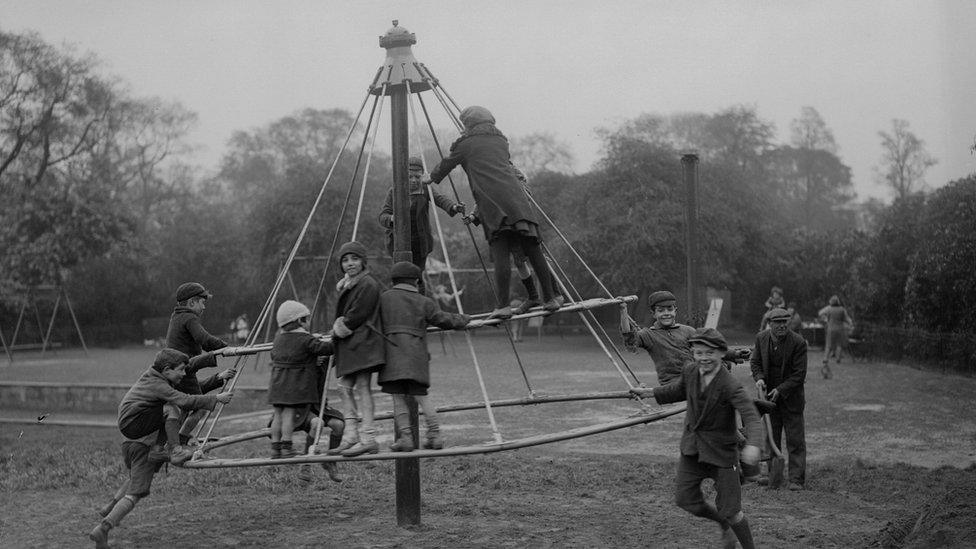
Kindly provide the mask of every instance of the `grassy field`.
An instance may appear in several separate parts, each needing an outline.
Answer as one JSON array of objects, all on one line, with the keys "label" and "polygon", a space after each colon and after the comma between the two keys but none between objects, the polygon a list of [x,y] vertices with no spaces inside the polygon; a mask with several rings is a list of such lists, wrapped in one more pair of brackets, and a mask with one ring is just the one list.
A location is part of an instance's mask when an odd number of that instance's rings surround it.
[{"label": "grassy field", "polygon": [[[211,470],[171,470],[157,477],[151,497],[141,503],[113,535],[113,547],[704,547],[718,541],[714,527],[684,513],[672,504],[671,487],[681,416],[652,424],[510,453],[422,460],[423,526],[396,528],[392,462],[342,464],[343,484],[330,483],[322,473],[309,484],[298,481],[295,467]],[[976,380],[945,376],[898,365],[863,362],[839,366],[832,381],[811,374],[807,381],[808,490],[801,492],[770,491],[749,484],[743,502],[760,546],[773,547],[967,547],[976,545],[976,528],[971,524],[976,498],[976,420],[969,407]],[[0,424],[0,547],[70,547],[87,545],[86,533],[96,522],[95,511],[124,479],[115,429]],[[586,392],[624,389],[623,379],[589,338],[546,336],[541,342],[532,337],[517,346],[531,386],[538,393]],[[0,368],[0,380],[131,383],[150,362],[153,349],[93,350],[89,359],[66,351]],[[594,423],[635,411],[632,401],[597,401],[497,410],[498,431],[507,439]],[[454,334],[450,342],[432,339],[434,395],[441,404],[480,400],[480,392],[464,337]],[[525,397],[528,390],[506,339],[481,334],[473,340],[491,398]],[[449,445],[489,440],[491,433],[484,411],[449,414],[444,419]],[[656,384],[645,355],[625,355],[641,382]],[[245,364],[242,384],[260,386],[267,382],[267,366]],[[227,449],[230,455],[265,455],[267,442],[257,441]],[[215,435],[249,430],[262,419],[218,425]],[[737,366],[734,373],[748,383],[747,367]],[[381,443],[389,443],[390,425],[385,424]],[[378,408],[389,409],[388,400],[378,396]],[[811,352],[810,365],[817,366],[820,356]]]}]

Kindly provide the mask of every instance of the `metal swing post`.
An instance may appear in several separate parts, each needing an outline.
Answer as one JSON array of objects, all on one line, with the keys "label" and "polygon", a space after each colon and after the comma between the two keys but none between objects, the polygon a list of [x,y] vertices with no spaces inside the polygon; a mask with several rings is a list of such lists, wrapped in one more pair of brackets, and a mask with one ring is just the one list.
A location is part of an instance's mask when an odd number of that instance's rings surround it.
[{"label": "metal swing post", "polygon": [[[386,81],[376,80],[370,93],[377,94],[385,93],[390,96],[391,114],[394,232],[394,262],[412,261],[408,168],[409,146],[407,93],[418,93],[429,88],[416,68],[416,61],[410,47],[416,43],[416,36],[398,25],[398,21],[393,21],[393,26],[379,40],[379,45],[387,51],[387,57],[379,74],[386,74]],[[396,510],[398,526],[419,525],[421,521],[420,468],[419,458],[396,459]],[[419,428],[418,407],[414,398],[407,397],[408,411],[414,446],[419,448]],[[414,84],[408,90],[408,83]],[[399,428],[394,421],[394,429]]]}]

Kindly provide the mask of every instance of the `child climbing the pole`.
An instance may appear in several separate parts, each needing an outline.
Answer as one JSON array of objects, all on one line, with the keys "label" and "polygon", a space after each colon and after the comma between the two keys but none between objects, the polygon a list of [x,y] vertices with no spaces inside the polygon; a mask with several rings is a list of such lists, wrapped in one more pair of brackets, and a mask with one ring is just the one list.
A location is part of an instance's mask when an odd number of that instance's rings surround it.
[{"label": "child climbing the pole", "polygon": [[367,261],[367,250],[363,244],[353,241],[341,245],[339,252],[339,263],[344,275],[337,285],[336,318],[333,325],[334,364],[346,422],[346,426],[341,444],[326,453],[350,457],[379,451],[374,423],[374,404],[371,389],[372,375],[382,367],[385,361],[380,321],[379,304],[382,287],[370,271]]},{"label": "child climbing the pole", "polygon": [[274,409],[271,426],[271,437],[272,459],[290,458],[297,455],[292,446],[292,436],[296,426],[295,421],[296,417],[304,422],[310,408],[318,405],[321,394],[319,387],[319,368],[316,357],[333,355],[333,344],[308,332],[311,311],[300,302],[289,300],[282,303],[277,310],[276,319],[280,329],[274,340],[270,354],[272,365],[268,395],[268,400]]},{"label": "child climbing the pole", "polygon": [[[723,547],[734,547],[736,537],[744,549],[752,549],[754,545],[750,526],[741,509],[741,496],[739,460],[753,467],[758,462],[763,435],[762,426],[755,406],[745,389],[722,364],[722,356],[729,350],[724,336],[714,328],[700,328],[688,339],[694,359],[684,366],[679,377],[672,383],[664,387],[631,389],[632,394],[642,397],[653,396],[659,404],[687,401],[687,405],[675,483],[675,503],[691,514],[717,522],[721,529]],[[702,482],[709,477],[713,480],[716,494],[715,505],[705,502],[701,487]],[[747,441],[739,453],[737,445],[736,410],[741,416]]]},{"label": "child climbing the pole", "polygon": [[[122,445],[123,461],[130,477],[116,492],[112,500],[98,512],[104,519],[88,534],[97,549],[108,548],[108,535],[134,507],[139,500],[148,496],[153,478],[163,463],[150,460],[150,447],[160,439],[163,429],[171,431],[171,436],[175,437],[181,409],[213,409],[218,402],[225,404],[231,401],[232,393],[226,391],[216,395],[190,395],[179,391],[175,388],[184,377],[190,362],[187,355],[174,349],[166,348],[157,353],[152,365],[136,382],[124,396],[119,406],[118,425],[125,439]],[[227,377],[232,377],[235,371],[226,370]]]},{"label": "child climbing the pole", "polygon": [[447,330],[464,328],[470,321],[469,315],[442,312],[432,299],[420,293],[417,286],[422,273],[417,266],[409,262],[398,262],[392,267],[391,274],[393,287],[383,292],[380,298],[380,308],[386,347],[386,363],[379,373],[378,380],[382,391],[392,395],[396,428],[396,439],[389,449],[395,452],[409,452],[414,450],[413,434],[408,413],[408,398],[415,398],[423,413],[427,427],[425,449],[442,449],[444,445],[440,432],[439,416],[428,395],[430,384],[429,357],[426,336],[428,324]]},{"label": "child climbing the pole", "polygon": [[[200,284],[192,281],[178,286],[176,293],[177,305],[171,316],[166,337],[166,346],[186,354],[192,358],[207,352],[227,347],[227,343],[209,333],[202,325],[200,318],[206,307],[207,302],[213,295]],[[202,361],[187,369],[185,376],[177,389],[188,394],[205,394],[222,386],[225,380],[212,376],[201,382],[195,374],[199,369],[217,366],[215,358]],[[183,424],[179,432],[180,444],[187,444],[196,425],[204,417],[205,411],[184,415]]]},{"label": "child climbing the pole", "polygon": [[[421,184],[423,178],[424,168],[422,158],[412,155],[408,161],[410,243],[413,263],[423,270],[426,269],[427,256],[433,248],[433,239],[430,224],[430,202],[425,185]],[[392,257],[394,250],[394,228],[393,189],[391,186],[378,219],[381,226],[385,227],[387,249]],[[432,189],[433,203],[452,217],[459,213],[464,214],[464,204],[459,203]],[[422,278],[418,287],[421,293],[426,293]]]},{"label": "child climbing the pole", "polygon": [[[450,155],[442,160],[431,172],[426,182],[439,183],[459,164],[466,172],[494,263],[496,308],[491,314],[492,318],[511,318],[510,293],[511,250],[521,247],[536,273],[549,273],[539,242],[540,235],[537,218],[511,166],[508,140],[496,126],[494,116],[485,107],[471,106],[460,112],[460,119],[465,128],[460,138],[451,145]],[[542,292],[543,310],[557,311],[561,305],[555,297],[550,277],[540,275],[539,280]]]}]

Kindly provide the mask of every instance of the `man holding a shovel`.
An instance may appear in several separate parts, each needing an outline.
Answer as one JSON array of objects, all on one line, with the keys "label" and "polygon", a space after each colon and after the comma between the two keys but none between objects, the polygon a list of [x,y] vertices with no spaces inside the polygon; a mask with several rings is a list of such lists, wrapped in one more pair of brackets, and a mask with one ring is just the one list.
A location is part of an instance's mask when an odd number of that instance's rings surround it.
[{"label": "man holding a shovel", "polygon": [[[768,327],[757,334],[756,342],[750,360],[752,373],[760,398],[764,397],[777,406],[769,415],[773,441],[779,448],[783,448],[782,441],[785,430],[785,446],[788,456],[788,489],[793,490],[803,490],[805,482],[806,451],[803,413],[805,404],[804,385],[807,369],[807,343],[803,337],[789,330],[788,325],[791,314],[783,308],[774,308],[768,314]],[[783,459],[774,457],[770,462],[769,487],[774,489],[783,485],[784,467]]]}]

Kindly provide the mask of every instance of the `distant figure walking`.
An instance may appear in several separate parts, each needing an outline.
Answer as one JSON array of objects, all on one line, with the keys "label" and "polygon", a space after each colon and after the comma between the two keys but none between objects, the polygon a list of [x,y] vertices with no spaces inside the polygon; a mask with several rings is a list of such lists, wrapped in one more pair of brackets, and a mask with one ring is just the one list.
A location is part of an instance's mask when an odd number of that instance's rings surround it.
[{"label": "distant figure walking", "polygon": [[764,330],[767,325],[769,312],[776,308],[786,309],[786,304],[782,289],[777,286],[773,286],[770,291],[770,295],[765,302],[764,305],[766,309],[761,320],[760,331]]},{"label": "distant figure walking", "polygon": [[242,344],[245,342],[250,332],[250,328],[247,314],[242,314],[234,319],[230,325],[231,334],[235,343]]},{"label": "distant figure walking", "polygon": [[840,363],[843,352],[847,347],[849,330],[853,329],[853,321],[837,295],[833,295],[829,300],[829,304],[818,312],[818,316],[826,325],[826,338],[825,351],[821,371],[824,378],[828,380],[831,376],[829,360],[832,355],[836,356],[837,363]]}]

